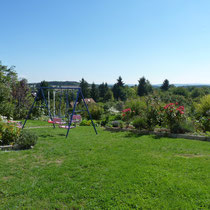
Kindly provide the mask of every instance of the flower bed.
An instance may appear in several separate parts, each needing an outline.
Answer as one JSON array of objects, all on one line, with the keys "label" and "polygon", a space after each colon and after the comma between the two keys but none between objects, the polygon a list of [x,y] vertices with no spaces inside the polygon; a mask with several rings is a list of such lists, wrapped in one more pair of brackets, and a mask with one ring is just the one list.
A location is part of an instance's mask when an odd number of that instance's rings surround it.
[{"label": "flower bed", "polygon": [[141,135],[155,135],[161,137],[179,138],[181,138],[195,140],[206,141],[210,141],[210,137],[206,136],[197,135],[187,134],[179,134],[169,133],[168,131],[162,132],[153,131],[141,130],[127,128],[105,127],[105,130],[115,132],[130,132],[135,133]]}]

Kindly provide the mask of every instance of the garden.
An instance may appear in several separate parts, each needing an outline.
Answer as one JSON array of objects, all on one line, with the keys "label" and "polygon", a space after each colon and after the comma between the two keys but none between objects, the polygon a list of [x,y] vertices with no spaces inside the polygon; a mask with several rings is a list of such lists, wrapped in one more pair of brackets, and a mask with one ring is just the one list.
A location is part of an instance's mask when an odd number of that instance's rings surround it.
[{"label": "garden", "polygon": [[[44,80],[32,89],[25,79],[19,80],[13,68],[0,65],[0,162],[0,209],[7,209],[27,208],[38,209],[52,208],[57,209],[77,209],[82,208],[86,209],[99,208],[106,209],[113,208],[186,209],[210,209],[209,179],[210,145],[208,141],[193,141],[182,138],[170,138],[170,134],[183,134],[205,138],[205,140],[210,137],[210,87],[175,87],[165,80],[161,87],[154,87],[143,77],[138,80],[139,85],[131,86],[124,85],[121,76],[113,86],[108,86],[107,83],[89,85],[83,78],[79,84],[87,103],[91,115],[87,112],[81,98],[75,103],[75,93],[66,91],[54,93],[50,90],[50,84]],[[70,129],[68,138],[66,138],[66,129],[62,129],[58,124],[55,129],[50,122],[49,113],[60,118],[62,123],[67,122],[73,110],[72,104],[76,104],[76,110],[81,120],[73,124],[74,128]],[[36,103],[23,130],[22,127],[35,98],[37,99]],[[36,93],[40,87],[44,87],[45,99]],[[98,132],[98,136],[95,134],[91,121],[91,116]],[[69,99],[68,104],[65,98]],[[156,135],[160,133],[165,135]]]}]

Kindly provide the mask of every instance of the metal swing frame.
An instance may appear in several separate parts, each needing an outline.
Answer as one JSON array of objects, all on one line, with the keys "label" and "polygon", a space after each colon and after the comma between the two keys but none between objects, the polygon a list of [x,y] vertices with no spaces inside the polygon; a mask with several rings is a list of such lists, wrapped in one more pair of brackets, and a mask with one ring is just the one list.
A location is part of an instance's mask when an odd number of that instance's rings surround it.
[{"label": "metal swing frame", "polygon": [[[33,109],[38,97],[41,93],[41,95],[44,100],[45,106],[43,107],[47,108],[50,119],[53,121],[52,115],[47,101],[43,91],[44,89],[61,90],[77,90],[77,94],[76,99],[74,102],[73,110],[71,114],[68,122],[68,127],[66,135],[66,139],[68,137],[69,131],[70,131],[73,118],[73,116],[76,112],[76,108],[80,93],[82,97],[82,100],[85,106],[85,110],[81,110],[83,111],[87,111],[89,116],[91,120],[92,125],[94,128],[96,134],[98,134],[94,123],[92,117],[90,113],[87,105],[84,99],[84,97],[82,91],[80,87],[40,87],[38,91],[37,92],[36,96],[32,105],[30,109],[22,127],[23,130],[24,128],[26,123]],[[55,128],[55,123],[53,123],[53,127]]]}]

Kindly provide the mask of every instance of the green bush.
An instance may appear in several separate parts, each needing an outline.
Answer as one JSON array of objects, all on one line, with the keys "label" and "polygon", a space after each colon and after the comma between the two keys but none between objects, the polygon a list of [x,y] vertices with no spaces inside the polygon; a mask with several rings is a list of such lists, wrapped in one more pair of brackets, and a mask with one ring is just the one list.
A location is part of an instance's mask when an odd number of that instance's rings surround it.
[{"label": "green bush", "polygon": [[134,123],[132,123],[135,128],[140,130],[143,129],[147,129],[147,123],[145,118],[140,117],[136,117],[133,122]]},{"label": "green bush", "polygon": [[[82,123],[81,121],[80,126],[91,126],[92,124],[91,120],[82,120]],[[93,120],[93,121],[96,127],[97,125],[98,127],[98,124],[96,120]]]},{"label": "green bush", "polygon": [[27,130],[22,130],[19,137],[18,138],[15,142],[15,145],[16,143],[18,149],[29,149],[36,144],[37,140],[38,140],[38,136],[35,134]]},{"label": "green bush", "polygon": [[188,121],[183,121],[185,122],[178,122],[173,124],[170,129],[171,131],[171,133],[183,133],[181,134],[185,133],[189,133],[189,132],[193,133],[194,131],[194,127],[193,123]]},{"label": "green bush", "polygon": [[14,143],[20,134],[20,128],[16,127],[15,125],[1,122],[0,125],[0,145],[9,145]]},{"label": "green bush", "polygon": [[123,128],[124,122],[120,120],[116,121],[112,121],[111,123],[113,128],[114,127],[118,127]]},{"label": "green bush", "polygon": [[80,126],[90,126],[91,124],[91,120],[82,120],[82,123],[81,121]]},{"label": "green bush", "polygon": [[[92,119],[96,120],[100,120],[102,116],[104,111],[102,107],[96,104],[93,104],[88,107],[90,113],[92,117]],[[85,117],[88,119],[90,119],[90,118],[87,112],[86,111]]]},{"label": "green bush", "polygon": [[145,112],[147,108],[146,103],[144,98],[139,99],[131,100],[130,100],[126,102],[125,107],[125,108],[129,108],[131,109],[133,113],[132,114],[136,116],[136,115],[140,115]]},{"label": "green bush", "polygon": [[204,132],[209,131],[210,131],[210,94],[208,95],[207,95],[201,98],[199,103],[195,104],[196,112],[196,117],[198,120],[201,126],[200,127]]}]

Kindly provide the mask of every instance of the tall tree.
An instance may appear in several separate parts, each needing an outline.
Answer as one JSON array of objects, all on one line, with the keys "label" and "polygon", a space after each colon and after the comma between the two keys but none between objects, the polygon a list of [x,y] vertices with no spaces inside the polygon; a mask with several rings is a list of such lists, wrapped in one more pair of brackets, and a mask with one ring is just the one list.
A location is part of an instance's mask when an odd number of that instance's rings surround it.
[{"label": "tall tree", "polygon": [[0,64],[0,114],[9,118],[13,117],[14,107],[13,103],[12,102],[12,97],[11,92],[12,94],[12,89],[17,81],[17,75],[15,71],[14,70],[14,66],[13,66],[9,68],[8,67],[1,64],[1,61]]},{"label": "tall tree", "polygon": [[151,91],[152,93],[152,87],[149,81],[144,78],[146,77],[141,77],[143,78],[140,78],[138,82],[139,82],[138,86],[138,90],[137,91],[139,96],[143,96],[148,95]]},{"label": "tall tree", "polygon": [[113,93],[109,88],[104,97],[104,101],[113,101],[114,97],[113,98]]},{"label": "tall tree", "polygon": [[163,83],[160,88],[162,89],[160,90],[166,91],[170,88],[169,81],[170,80],[165,79]]},{"label": "tall tree", "polygon": [[[46,100],[48,96],[47,97],[48,93],[48,90],[46,88],[50,87],[49,83],[46,81],[44,80],[40,82],[41,83],[37,85],[37,88],[42,87],[44,87],[43,91],[45,98]],[[43,97],[41,93],[39,93],[39,95],[37,97],[37,101],[39,101],[43,99]]]},{"label": "tall tree", "polygon": [[109,89],[108,84],[107,83],[104,83],[100,84],[98,88],[99,92],[99,96],[101,99],[99,100],[104,101],[104,98],[106,94]]},{"label": "tall tree", "polygon": [[15,104],[14,117],[16,119],[20,119],[25,118],[28,111],[32,103],[33,98],[32,100],[31,92],[26,79],[21,79],[23,80],[18,81],[15,86],[14,85],[12,92],[13,100],[14,106]]},{"label": "tall tree", "polygon": [[[80,85],[79,85],[82,91],[84,98],[89,98],[90,96],[90,91],[88,82],[83,79],[85,78],[82,78],[80,82]],[[81,100],[81,97],[80,98]]]},{"label": "tall tree", "polygon": [[92,98],[97,102],[99,98],[99,91],[95,84],[96,83],[92,83],[90,93],[91,98]]},{"label": "tall tree", "polygon": [[122,80],[122,78],[120,75],[118,79],[117,78],[117,83],[115,83],[112,89],[114,97],[116,100],[120,100],[125,101],[127,98],[124,84]]},{"label": "tall tree", "polygon": [[124,82],[123,84],[122,77],[120,75],[118,79],[117,78],[117,83],[118,87],[124,87]]}]

